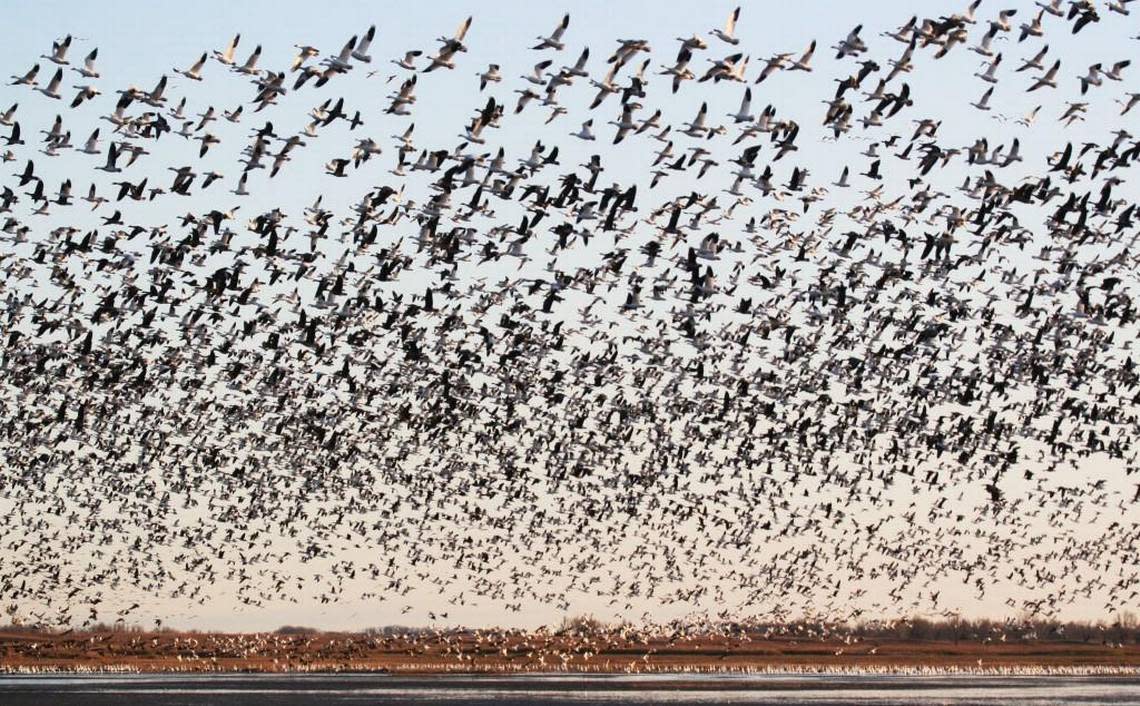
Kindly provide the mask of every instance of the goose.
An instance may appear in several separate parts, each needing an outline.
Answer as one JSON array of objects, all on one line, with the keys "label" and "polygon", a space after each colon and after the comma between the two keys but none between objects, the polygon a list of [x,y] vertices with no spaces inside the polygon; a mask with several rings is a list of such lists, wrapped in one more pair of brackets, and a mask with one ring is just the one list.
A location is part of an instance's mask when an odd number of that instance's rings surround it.
[{"label": "goose", "polygon": [[1128,4],[1136,0],[1109,0],[1107,6],[1110,12],[1114,12],[1126,16],[1130,14],[1130,11],[1127,6]]},{"label": "goose", "polygon": [[14,75],[10,77],[14,80],[10,85],[22,85],[35,86],[37,85],[37,81],[36,77],[40,69],[40,65],[37,62],[29,71],[22,75]]},{"label": "goose", "polygon": [[262,48],[259,43],[251,53],[247,59],[242,65],[233,67],[233,70],[239,73],[247,75],[258,75],[262,72],[256,66],[261,54]]},{"label": "goose", "polygon": [[1043,87],[1057,88],[1056,77],[1061,65],[1061,61],[1057,60],[1043,76],[1039,77],[1026,92],[1031,92]]},{"label": "goose", "polygon": [[1104,77],[1114,81],[1123,81],[1122,73],[1123,69],[1128,67],[1131,63],[1131,60],[1126,59],[1113,64],[1110,70],[1101,72]]},{"label": "goose", "polygon": [[468,16],[465,20],[461,22],[452,38],[440,37],[436,40],[448,45],[454,46],[457,51],[467,51],[467,47],[463,43],[467,32],[469,31],[473,18],[472,16]]},{"label": "goose", "polygon": [[724,78],[731,81],[742,83],[746,81],[744,76],[751,56],[745,55],[743,62],[738,62],[733,64]]},{"label": "goose", "polygon": [[964,23],[972,25],[976,23],[976,12],[982,0],[973,0],[967,8],[965,12],[959,15],[955,15],[954,17]]},{"label": "goose", "polygon": [[318,56],[320,53],[319,49],[308,45],[294,45],[298,50],[298,54],[293,60],[290,66],[290,72],[295,72],[302,67],[305,61],[311,58]]},{"label": "goose", "polygon": [[1029,37],[1041,37],[1044,33],[1043,22],[1042,22],[1045,10],[1043,8],[1029,24],[1023,23],[1020,27],[1021,32],[1018,41],[1023,42]]},{"label": "goose", "polygon": [[672,92],[675,94],[678,90],[681,83],[686,80],[691,80],[695,78],[695,74],[687,67],[692,57],[691,51],[687,47],[683,47],[678,55],[677,60],[673,66],[666,66],[662,65],[660,75],[669,75],[673,76],[672,85]]},{"label": "goose", "polygon": [[531,49],[536,50],[553,49],[560,51],[564,48],[564,44],[561,40],[563,34],[569,25],[570,16],[567,12],[549,37],[545,37],[541,36],[537,37],[539,43]]},{"label": "goose", "polygon": [[715,82],[732,77],[733,71],[739,64],[743,56],[743,53],[736,53],[719,60],[708,59],[712,65],[697,82],[704,82],[711,79]]},{"label": "goose", "polygon": [[752,95],[750,87],[746,89],[739,108],[735,114],[728,114],[728,117],[733,118],[734,123],[749,122],[755,118],[750,112],[750,106]]},{"label": "goose", "polygon": [[326,67],[326,69],[334,74],[346,72],[352,69],[350,61],[353,51],[355,50],[358,37],[354,34],[342,47],[338,54],[327,56],[322,62]]},{"label": "goose", "polygon": [[1090,66],[1086,75],[1082,76],[1078,76],[1081,86],[1081,94],[1083,95],[1087,93],[1089,86],[1102,86],[1102,80],[1100,76],[1102,64],[1098,62]]},{"label": "goose", "polygon": [[570,76],[585,78],[589,75],[585,68],[589,55],[589,49],[587,46],[579,56],[575,63],[572,67],[562,66],[562,72]]},{"label": "goose", "polygon": [[582,123],[580,130],[569,134],[583,140],[594,141],[596,138],[591,129],[593,121],[592,118]]},{"label": "goose", "polygon": [[889,60],[888,63],[892,66],[892,70],[888,74],[885,80],[888,83],[901,73],[909,73],[914,69],[913,56],[916,46],[916,41],[912,41],[906,48],[901,56],[898,60]]},{"label": "goose", "polygon": [[399,60],[392,60],[393,63],[405,69],[412,71],[416,70],[414,63],[415,59],[424,53],[420,50],[413,50],[405,53],[405,55]]},{"label": "goose", "polygon": [[846,188],[850,186],[848,179],[849,175],[849,168],[845,165],[837,182],[833,182],[834,186],[842,188]]},{"label": "goose", "polygon": [[681,43],[682,48],[693,50],[702,50],[707,49],[707,44],[701,37],[696,34],[694,34],[687,38],[678,37],[675,39]]},{"label": "goose", "polygon": [[685,123],[685,129],[680,132],[694,138],[700,138],[705,136],[708,129],[705,125],[707,110],[707,102],[703,102],[696,116],[692,122]]},{"label": "goose", "polygon": [[101,94],[102,92],[92,86],[74,86],[79,91],[69,106],[72,108],[76,108],[85,101],[93,98]]},{"label": "goose", "polygon": [[755,83],[759,84],[777,71],[786,68],[788,60],[795,54],[789,53],[781,53],[767,59],[765,65]]},{"label": "goose", "polygon": [[85,78],[91,79],[100,78],[100,74],[96,68],[95,63],[98,53],[98,47],[89,52],[85,57],[83,66],[78,68],[73,67],[72,70],[75,71]]},{"label": "goose", "polygon": [[710,31],[710,33],[723,41],[733,45],[739,44],[739,39],[734,36],[735,26],[739,18],[741,7],[737,6],[727,19],[724,30],[716,29]]},{"label": "goose", "polygon": [[[417,101],[414,93],[418,78],[414,75],[402,83],[398,93],[391,95],[390,98],[392,102],[386,112],[398,115],[409,115],[411,112],[406,108]],[[328,121],[327,115],[324,120]]]},{"label": "goose", "polygon": [[1065,12],[1062,6],[1062,0],[1051,0],[1047,3],[1036,0],[1035,4],[1043,11],[1057,17],[1065,17]]},{"label": "goose", "polygon": [[1034,123],[1039,112],[1042,106],[1038,105],[1031,111],[1017,121],[1020,124],[1026,127],[1030,127]]},{"label": "goose", "polygon": [[201,137],[196,138],[201,144],[199,151],[199,159],[205,156],[211,146],[218,144],[221,142],[220,138],[210,133],[204,133]]},{"label": "goose", "polygon": [[864,25],[860,24],[853,28],[843,40],[833,47],[837,52],[836,60],[840,60],[848,56],[856,56],[867,51],[867,47],[865,43],[859,35]]},{"label": "goose", "polygon": [[233,66],[235,62],[234,57],[235,51],[240,41],[240,33],[234,36],[226,48],[222,51],[214,50],[213,55],[220,63],[229,66]]},{"label": "goose", "polygon": [[167,82],[167,78],[164,74],[159,80],[154,89],[148,93],[141,93],[137,98],[142,102],[155,107],[160,107],[166,100],[164,93]]},{"label": "goose", "polygon": [[114,142],[109,142],[107,157],[105,164],[96,169],[110,173],[114,173],[121,172],[121,168],[116,165],[119,153],[117,146]]},{"label": "goose", "polygon": [[96,190],[96,186],[93,182],[89,188],[88,195],[82,198],[85,201],[92,204],[92,211],[96,210],[101,205],[108,200],[104,197],[98,196]]},{"label": "goose", "polygon": [[120,97],[116,104],[115,108],[111,115],[101,118],[110,122],[117,127],[122,127],[128,123],[128,119],[125,113],[126,108],[130,105],[133,100],[131,92],[124,92]]},{"label": "goose", "polygon": [[473,17],[469,16],[459,26],[455,34],[452,38],[441,37],[437,39],[443,44],[434,56],[430,57],[430,63],[424,72],[429,72],[441,67],[454,70],[453,58],[457,52],[466,52],[467,48],[463,41],[472,23]]},{"label": "goose", "polygon": [[453,59],[456,53],[461,50],[462,45],[456,45],[448,43],[441,47],[434,56],[429,57],[429,66],[423,71],[430,72],[441,67],[449,69],[455,69]]},{"label": "goose", "polygon": [[246,187],[248,176],[248,172],[243,172],[238,181],[237,187],[229,192],[239,196],[247,196],[249,193]]},{"label": "goose", "polygon": [[499,64],[490,64],[487,71],[477,74],[480,79],[480,91],[484,90],[484,89],[489,82],[499,83],[502,79]]},{"label": "goose", "polygon": [[63,74],[63,69],[59,67],[53,77],[46,87],[37,88],[36,90],[50,98],[59,100],[61,96],[59,89]]},{"label": "goose", "polygon": [[969,49],[974,52],[987,57],[993,56],[994,52],[992,47],[994,40],[1004,39],[1004,37],[997,37],[996,30],[991,30],[986,32],[979,44]]},{"label": "goose", "polygon": [[615,145],[621,142],[629,132],[636,129],[638,125],[634,122],[633,113],[634,109],[641,106],[635,103],[628,103],[623,106],[623,111],[620,120],[616,121],[609,121],[608,124],[615,125],[618,129],[613,142]]},{"label": "goose", "polygon": [[367,53],[374,38],[376,30],[376,26],[372,24],[362,37],[350,54],[352,58],[363,63],[371,63],[372,57]]},{"label": "goose", "polygon": [[201,71],[207,60],[207,53],[203,52],[199,59],[187,70],[173,69],[174,72],[195,81],[202,81]]},{"label": "goose", "polygon": [[541,96],[530,89],[518,90],[513,91],[519,95],[514,111],[515,114],[519,114],[530,101],[541,98]]},{"label": "goose", "polygon": [[19,105],[17,102],[0,114],[0,125],[9,127],[13,125],[14,121],[14,117]]},{"label": "goose", "polygon": [[1010,150],[1005,157],[1004,161],[1001,166],[1005,167],[1015,162],[1023,161],[1023,157],[1020,153],[1020,145],[1019,138],[1015,137],[1012,142]]},{"label": "goose", "polygon": [[185,120],[185,114],[186,98],[182,97],[176,107],[170,111],[170,116],[177,120]]},{"label": "goose", "polygon": [[788,70],[797,71],[812,71],[810,64],[811,59],[816,47],[816,41],[812,40],[805,52],[788,67]]},{"label": "goose", "polygon": [[618,64],[614,64],[601,82],[590,79],[590,85],[598,89],[598,93],[596,94],[589,107],[590,111],[596,108],[610,95],[619,92],[619,87],[613,82],[618,68]]},{"label": "goose", "polygon": [[544,60],[534,65],[532,72],[520,77],[533,84],[541,86],[547,84],[543,72],[552,64],[552,60]]},{"label": "goose", "polygon": [[719,234],[714,232],[707,235],[702,238],[695,254],[697,258],[707,260],[720,260],[719,253],[721,249],[721,242]]},{"label": "goose", "polygon": [[995,85],[999,81],[996,77],[996,71],[1002,61],[1002,54],[998,53],[991,61],[986,64],[987,67],[984,73],[975,73],[975,76],[980,78],[984,81]]},{"label": "goose", "polygon": [[69,63],[66,57],[67,53],[72,41],[72,37],[69,33],[63,40],[59,41],[53,42],[52,47],[52,51],[50,55],[41,55],[41,58],[46,58],[55,63],[61,65],[68,65]]},{"label": "goose", "polygon": [[1131,93],[1127,94],[1128,100],[1126,101],[1119,101],[1117,102],[1124,106],[1120,114],[1121,115],[1125,115],[1140,102],[1140,92],[1136,93]]},{"label": "goose", "polygon": [[1023,61],[1022,65],[1015,71],[1020,72],[1030,69],[1044,70],[1043,60],[1049,50],[1049,45],[1045,45],[1032,57]]},{"label": "goose", "polygon": [[909,21],[897,29],[889,32],[885,31],[880,34],[903,44],[909,44],[916,33],[917,16],[913,15]]},{"label": "goose", "polygon": [[976,102],[971,103],[972,106],[980,110],[986,111],[990,110],[989,101],[995,88],[991,87],[987,89],[980,99]]},{"label": "goose", "polygon": [[997,31],[1006,32],[1011,31],[1012,27],[1010,19],[1017,14],[1017,9],[1006,9],[999,12],[997,20],[991,20],[990,25],[991,31],[996,29]]},{"label": "goose", "polygon": [[81,153],[96,155],[101,154],[101,151],[98,146],[100,133],[100,129],[96,128],[86,140],[83,147],[78,150]]}]

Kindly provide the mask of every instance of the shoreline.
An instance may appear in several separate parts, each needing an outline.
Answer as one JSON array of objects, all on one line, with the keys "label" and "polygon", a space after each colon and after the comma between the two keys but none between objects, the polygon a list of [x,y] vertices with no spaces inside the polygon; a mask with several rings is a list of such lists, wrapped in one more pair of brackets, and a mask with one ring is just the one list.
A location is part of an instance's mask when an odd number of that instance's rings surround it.
[{"label": "shoreline", "polygon": [[1140,642],[1096,642],[1073,639],[951,640],[904,638],[813,638],[740,633],[656,637],[626,633],[522,633],[454,629],[415,633],[216,633],[117,631],[78,633],[25,633],[0,631],[0,674],[168,674],[352,674],[509,676],[546,674],[581,675],[636,674],[687,675],[880,675],[917,676],[987,675],[998,676],[1140,676]]},{"label": "shoreline", "polygon": [[133,664],[81,665],[0,665],[0,678],[24,676],[189,676],[441,676],[502,677],[522,679],[554,675],[572,677],[637,675],[671,677],[702,676],[745,677],[749,676],[798,677],[823,676],[848,677],[882,676],[905,677],[1023,677],[1140,678],[1140,666],[1091,665],[1070,667],[1027,664],[1008,666],[908,665],[846,666],[824,665],[781,665],[722,667],[708,665],[694,666],[642,666],[629,669],[587,666],[540,670],[525,668],[515,669],[497,666],[471,668],[445,664],[428,664],[409,667],[369,667],[362,665],[317,665],[309,667],[265,668],[235,665],[157,667]]}]

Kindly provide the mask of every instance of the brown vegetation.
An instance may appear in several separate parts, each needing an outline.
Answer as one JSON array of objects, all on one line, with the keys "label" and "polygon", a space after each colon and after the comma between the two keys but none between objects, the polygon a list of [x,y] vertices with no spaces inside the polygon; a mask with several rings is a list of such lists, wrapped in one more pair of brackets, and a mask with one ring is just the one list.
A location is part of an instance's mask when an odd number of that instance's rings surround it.
[{"label": "brown vegetation", "polygon": [[60,632],[17,627],[0,628],[0,670],[92,670],[122,668],[143,671],[541,671],[594,671],[827,669],[1010,668],[1086,669],[1111,668],[1140,669],[1140,631],[1131,620],[1109,624],[905,620],[851,626],[809,622],[780,625],[721,626],[698,629],[674,624],[649,631],[627,627],[611,627],[589,617],[567,620],[555,631],[382,628],[357,633],[321,632],[307,628],[286,627],[271,633],[226,634],[166,631],[152,632],[122,627]]}]

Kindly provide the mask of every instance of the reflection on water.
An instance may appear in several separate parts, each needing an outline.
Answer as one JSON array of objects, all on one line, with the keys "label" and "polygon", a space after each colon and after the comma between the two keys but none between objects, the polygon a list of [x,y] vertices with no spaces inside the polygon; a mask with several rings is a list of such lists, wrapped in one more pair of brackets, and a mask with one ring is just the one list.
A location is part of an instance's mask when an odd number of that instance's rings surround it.
[{"label": "reflection on water", "polygon": [[0,705],[15,706],[54,704],[61,706],[198,706],[220,704],[244,706],[319,704],[463,704],[467,706],[508,706],[536,704],[766,704],[825,705],[1032,704],[1036,705],[1109,704],[1140,706],[1140,677],[955,677],[786,675],[744,676],[628,675],[600,676],[539,675],[502,677],[468,676],[396,676],[370,675],[194,675],[0,676]]}]

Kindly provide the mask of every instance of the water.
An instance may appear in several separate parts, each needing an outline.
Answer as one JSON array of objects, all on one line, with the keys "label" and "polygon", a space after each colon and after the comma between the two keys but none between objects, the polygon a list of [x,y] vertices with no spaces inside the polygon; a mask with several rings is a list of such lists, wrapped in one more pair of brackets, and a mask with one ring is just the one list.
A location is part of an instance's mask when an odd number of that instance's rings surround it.
[{"label": "water", "polygon": [[1140,677],[882,676],[771,675],[755,676],[624,675],[602,676],[532,675],[504,677],[478,676],[357,675],[182,675],[0,676],[0,703],[4,706],[257,706],[433,704],[477,706],[656,704],[792,704],[798,706],[909,706],[943,704],[1034,705],[1107,704],[1140,706]]}]

